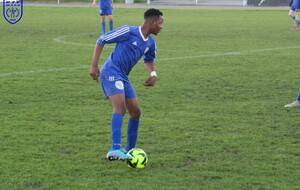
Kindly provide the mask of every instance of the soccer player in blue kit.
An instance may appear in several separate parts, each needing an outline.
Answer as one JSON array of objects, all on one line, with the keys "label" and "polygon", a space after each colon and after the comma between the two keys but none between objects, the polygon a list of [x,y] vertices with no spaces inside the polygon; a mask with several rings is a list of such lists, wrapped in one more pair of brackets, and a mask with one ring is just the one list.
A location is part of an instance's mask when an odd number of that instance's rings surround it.
[{"label": "soccer player in blue kit", "polygon": [[[105,17],[108,16],[109,22],[110,31],[113,30],[113,0],[99,0],[99,8],[100,12],[99,13],[101,17],[101,21],[102,31],[104,35],[106,32],[106,24]],[[96,4],[96,0],[93,0],[93,6],[97,5]]]},{"label": "soccer player in blue kit", "polygon": [[291,30],[295,30],[298,29],[299,25],[299,10],[300,0],[292,0],[290,4],[290,10],[288,15],[294,20],[294,25],[291,29]]},{"label": "soccer player in blue kit", "polygon": [[[164,21],[163,14],[160,10],[151,8],[144,13],[144,23],[140,26],[123,26],[115,30],[109,32],[99,37],[94,50],[93,60],[90,72],[91,77],[96,80],[100,79],[101,84],[104,94],[111,102],[113,109],[111,120],[111,148],[105,157],[109,160],[130,160],[133,158],[125,153],[135,147],[137,142],[139,123],[141,112],[138,105],[136,94],[128,78],[130,72],[140,59],[142,57],[144,57],[144,65],[150,76],[148,78],[144,83],[145,86],[154,86],[157,79],[155,68],[156,45],[155,40],[150,34],[156,35],[162,30]],[[114,50],[99,71],[98,63],[104,46],[106,44],[110,44],[113,43],[117,43]],[[127,133],[127,143],[125,148],[122,148],[122,129],[123,117],[127,110],[129,114]]]}]

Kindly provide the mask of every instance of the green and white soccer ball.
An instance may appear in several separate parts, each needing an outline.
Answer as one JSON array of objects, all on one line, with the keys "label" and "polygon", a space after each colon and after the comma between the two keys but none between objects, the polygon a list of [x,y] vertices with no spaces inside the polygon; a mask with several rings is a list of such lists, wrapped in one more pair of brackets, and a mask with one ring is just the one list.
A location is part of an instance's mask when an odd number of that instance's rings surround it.
[{"label": "green and white soccer ball", "polygon": [[132,160],[131,161],[127,161],[127,166],[133,168],[137,168],[141,169],[145,167],[147,165],[148,159],[148,158],[146,154],[142,149],[138,148],[134,148],[132,149],[126,154],[132,156]]}]

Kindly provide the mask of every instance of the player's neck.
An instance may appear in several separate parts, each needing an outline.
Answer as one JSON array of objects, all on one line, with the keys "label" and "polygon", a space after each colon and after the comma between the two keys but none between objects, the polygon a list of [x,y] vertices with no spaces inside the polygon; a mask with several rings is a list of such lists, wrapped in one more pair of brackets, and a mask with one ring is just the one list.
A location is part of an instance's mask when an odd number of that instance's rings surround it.
[{"label": "player's neck", "polygon": [[143,35],[145,39],[147,39],[150,33],[149,26],[145,25],[145,22],[142,26],[141,24],[141,29],[142,35]]}]

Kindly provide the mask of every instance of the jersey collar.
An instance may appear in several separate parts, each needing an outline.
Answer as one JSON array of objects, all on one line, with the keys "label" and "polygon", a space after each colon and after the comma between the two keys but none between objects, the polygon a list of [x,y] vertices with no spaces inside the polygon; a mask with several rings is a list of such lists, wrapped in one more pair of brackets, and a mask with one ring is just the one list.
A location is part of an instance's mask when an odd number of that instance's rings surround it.
[{"label": "jersey collar", "polygon": [[147,38],[144,37],[141,30],[141,26],[139,26],[139,31],[141,36],[144,41],[147,41],[148,40],[148,36]]}]

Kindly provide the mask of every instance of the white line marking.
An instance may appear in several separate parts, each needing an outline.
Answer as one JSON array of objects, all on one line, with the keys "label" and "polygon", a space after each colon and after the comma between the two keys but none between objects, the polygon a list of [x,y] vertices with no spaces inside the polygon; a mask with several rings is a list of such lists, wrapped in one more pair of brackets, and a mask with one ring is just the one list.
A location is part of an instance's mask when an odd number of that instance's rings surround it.
[{"label": "white line marking", "polygon": [[[269,48],[253,50],[237,52],[230,52],[218,53],[206,54],[202,55],[188,56],[174,57],[157,59],[158,61],[156,62],[173,60],[184,59],[189,59],[205,57],[210,57],[225,56],[238,55],[245,54],[249,54],[257,52],[261,52],[274,51],[290,49],[296,49],[300,48],[300,46],[290,46],[292,47],[287,47]],[[74,67],[56,68],[40,70],[36,70],[28,71],[18,72],[0,73],[0,77],[15,75],[30,74],[42,73],[47,72],[52,72],[68,70],[85,69],[90,67],[88,66],[83,66],[79,67]],[[89,44],[74,43],[72,42],[67,42],[63,40],[63,39],[72,35],[64,35],[54,39],[56,41],[60,43],[63,43],[71,45],[87,46],[93,46]],[[80,34],[83,35],[88,35],[86,34]],[[73,35],[74,36],[79,36],[77,35]]]},{"label": "white line marking", "polygon": [[[81,43],[73,42],[66,41],[66,38],[70,37],[74,37],[87,35],[91,36],[89,35],[93,35],[95,34],[83,33],[82,34],[72,35],[66,35],[60,36],[54,39],[52,39],[58,43],[69,45],[82,46],[95,47],[96,42],[96,38],[95,40],[95,44],[91,45],[93,44],[85,44]],[[182,52],[182,53],[186,52],[193,53],[193,51],[179,50],[160,50],[159,48],[159,51],[168,52]],[[110,48],[114,48],[114,45],[109,44],[105,46],[107,47],[105,48],[109,47]]]},{"label": "white line marking", "polygon": [[183,59],[189,59],[205,57],[215,57],[220,56],[235,55],[250,54],[256,52],[261,52],[274,51],[290,49],[296,49],[300,48],[300,46],[290,46],[292,47],[287,47],[271,48],[261,49],[245,51],[237,52],[232,52],[216,53],[203,55],[193,56],[184,56],[180,57],[164,58],[158,60],[160,61],[174,60]]},{"label": "white line marking", "polygon": [[28,71],[18,72],[2,73],[1,72],[0,77],[5,76],[17,75],[30,74],[42,73],[47,72],[54,72],[58,71],[71,70],[81,69],[85,68],[89,68],[89,66],[82,66],[80,67],[70,67],[60,68],[56,68],[40,70],[34,70]]},{"label": "white line marking", "polygon": [[70,45],[83,46],[88,46],[95,47],[95,45],[87,44],[77,43],[73,42],[69,42],[65,41],[65,38],[69,37],[73,37],[86,35],[90,35],[92,34],[82,33],[84,34],[72,35],[66,35],[55,38],[54,41],[58,42],[59,43]]},{"label": "white line marking", "polygon": [[224,53],[216,53],[203,55],[193,56],[184,56],[180,57],[164,58],[158,60],[161,61],[175,60],[179,59],[191,59],[195,58],[208,57],[226,56],[227,55],[238,55],[243,53],[239,52],[226,52]]}]

